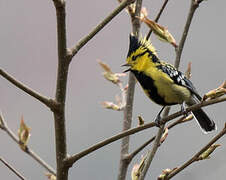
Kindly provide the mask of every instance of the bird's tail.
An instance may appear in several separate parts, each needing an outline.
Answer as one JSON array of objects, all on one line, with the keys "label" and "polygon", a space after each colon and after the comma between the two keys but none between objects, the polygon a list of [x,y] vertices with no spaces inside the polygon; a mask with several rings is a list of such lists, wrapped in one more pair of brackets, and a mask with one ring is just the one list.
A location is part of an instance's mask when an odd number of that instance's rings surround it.
[{"label": "bird's tail", "polygon": [[[199,109],[192,111],[193,114],[201,128],[205,133],[207,133],[213,130],[217,130],[215,129],[217,128],[213,120],[211,120],[205,112],[200,108],[201,109]],[[191,101],[187,104],[191,106],[192,105],[200,102],[196,97],[192,97],[194,98],[191,98]]]},{"label": "bird's tail", "polygon": [[208,116],[202,109],[200,109],[196,110],[192,111],[192,112],[201,128],[207,133],[213,130],[216,130],[216,126],[213,120],[211,120]]}]

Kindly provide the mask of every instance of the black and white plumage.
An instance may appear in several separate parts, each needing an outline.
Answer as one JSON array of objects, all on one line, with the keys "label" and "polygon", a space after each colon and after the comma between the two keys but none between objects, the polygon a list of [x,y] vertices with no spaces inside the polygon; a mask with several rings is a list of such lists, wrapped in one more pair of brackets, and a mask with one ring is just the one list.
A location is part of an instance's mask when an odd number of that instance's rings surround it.
[{"label": "black and white plumage", "polygon": [[[172,65],[160,60],[158,57],[154,47],[153,47],[151,43],[144,39],[140,40],[135,37],[131,35],[130,38],[130,46],[129,51],[127,57],[127,62],[126,66],[131,66],[127,71],[131,71],[135,76],[138,81],[142,87],[146,95],[153,101],[158,104],[163,106],[163,107],[177,104],[181,104],[185,103],[189,106],[199,103],[201,101],[201,97],[196,90],[192,83],[183,73],[179,71]],[[216,128],[214,121],[212,121],[202,109],[198,109],[193,111],[192,112],[197,120],[202,129],[207,132],[217,129]]]}]

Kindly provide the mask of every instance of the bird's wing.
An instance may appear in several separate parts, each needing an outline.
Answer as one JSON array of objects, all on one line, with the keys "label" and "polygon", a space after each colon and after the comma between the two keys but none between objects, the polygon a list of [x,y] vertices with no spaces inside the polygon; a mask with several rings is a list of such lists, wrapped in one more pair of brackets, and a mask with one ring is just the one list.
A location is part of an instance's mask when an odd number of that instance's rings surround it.
[{"label": "bird's wing", "polygon": [[202,99],[200,95],[198,93],[196,89],[190,80],[187,78],[186,77],[183,73],[177,70],[173,65],[166,63],[162,61],[161,62],[158,66],[157,64],[157,67],[158,69],[165,73],[173,80],[175,84],[186,87],[187,88],[200,100]]}]

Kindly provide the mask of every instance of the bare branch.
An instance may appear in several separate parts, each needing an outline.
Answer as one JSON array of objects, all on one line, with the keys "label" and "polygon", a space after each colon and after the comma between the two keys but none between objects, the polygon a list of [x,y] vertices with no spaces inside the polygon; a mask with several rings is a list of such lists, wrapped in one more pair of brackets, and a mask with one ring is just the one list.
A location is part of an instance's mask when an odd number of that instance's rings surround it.
[{"label": "bare branch", "polygon": [[57,105],[53,100],[46,97],[42,95],[37,92],[26,86],[22,83],[17,80],[6,72],[1,69],[0,70],[0,75],[6,79],[17,87],[22,90],[28,94],[41,102],[47,106],[52,109],[56,109]]},{"label": "bare branch", "polygon": [[[55,170],[37,155],[32,149],[27,146],[26,145],[26,149],[23,151],[26,153],[34,159],[43,167],[48,171],[53,174],[56,175],[56,174]],[[3,130],[19,145],[20,145],[19,139],[17,137],[7,125],[7,124],[4,119],[2,115],[0,113],[0,119],[2,123],[0,127]]]},{"label": "bare branch", "polygon": [[139,178],[139,180],[144,180],[144,179],[149,168],[152,161],[159,146],[160,140],[161,137],[164,131],[164,125],[165,124],[161,125],[156,136],[152,149],[148,151],[144,164],[144,167],[141,174]]},{"label": "bare branch", "polygon": [[179,67],[179,63],[180,63],[181,56],[184,46],[188,33],[193,17],[195,12],[198,7],[199,3],[203,2],[202,1],[198,2],[195,1],[197,0],[191,0],[191,3],[189,13],[187,17],[186,23],[184,29],[179,45],[177,48],[175,48],[176,53],[175,66],[177,68]]},{"label": "bare branch", "polygon": [[[148,170],[155,155],[159,146],[160,146],[160,140],[164,131],[165,124],[161,124],[159,129],[154,142],[152,149],[148,151],[147,156],[146,154],[146,158],[144,162],[144,166],[140,175],[139,180],[144,180],[145,177]],[[167,116],[169,113],[170,109],[168,106],[164,111],[163,118]]]},{"label": "bare branch", "polygon": [[127,156],[126,158],[130,161],[141,151],[148,145],[153,141],[155,140],[156,136],[154,136],[151,138],[139,147]]},{"label": "bare branch", "polygon": [[[100,142],[76,154],[66,158],[65,161],[65,162],[68,166],[72,166],[75,162],[88,154],[89,154],[111,143],[129,135],[134,134],[143,130],[153,127],[155,127],[155,122],[150,122],[152,123],[149,123],[127,130]],[[187,113],[194,110],[199,109],[202,107],[208,106],[209,105],[218,103],[226,101],[226,96],[222,97],[214,99],[207,101],[202,102],[198,104],[196,104],[185,109],[186,114]],[[178,111],[178,112],[162,118],[161,124],[163,124],[167,122],[184,114],[184,112]]]},{"label": "bare branch", "polygon": [[[127,94],[126,105],[124,109],[123,127],[123,131],[127,130],[131,128],[132,119],[133,105],[134,96],[135,84],[136,83],[134,75],[130,72],[129,74],[128,87]],[[129,151],[129,143],[130,139],[129,136],[127,136],[122,139],[120,157],[119,167],[118,176],[118,180],[122,180],[126,179],[127,170],[130,162],[125,158],[128,155]],[[137,15],[139,18],[142,5],[142,0],[136,0],[134,17],[132,14],[130,14],[131,18],[133,33],[134,35],[138,37],[139,36],[140,26],[140,21],[137,17],[136,19]]]},{"label": "bare branch", "polygon": [[125,0],[110,14],[99,24],[86,36],[79,41],[75,46],[68,50],[68,58],[71,62],[72,59],[83,46],[90,40],[101,30],[117,15],[122,11],[125,7],[134,2],[134,0]]},{"label": "bare branch", "polygon": [[[125,131],[131,128],[132,117],[133,105],[134,96],[135,84],[135,78],[133,74],[131,73],[129,73],[128,87],[126,101],[126,105],[124,109],[123,127],[123,131]],[[122,180],[125,179],[129,163],[125,158],[129,151],[129,136],[125,136],[122,140],[121,146],[120,159],[118,176],[118,180]]]},{"label": "bare branch", "polygon": [[183,170],[194,162],[197,161],[197,160],[201,154],[207,150],[211,145],[215,143],[215,142],[226,134],[226,123],[222,131],[217,134],[210,142],[206,145],[197,153],[190,159],[181,166],[178,168],[177,168],[169,174],[166,178],[166,179],[170,179]]},{"label": "bare branch", "polygon": [[0,161],[8,168],[15,174],[17,175],[15,176],[18,176],[21,180],[25,180],[25,178],[14,168],[6,161],[1,157],[0,156]]},{"label": "bare branch", "polygon": [[[141,151],[148,145],[153,141],[155,140],[156,136],[154,136],[151,138],[135,150],[126,157],[128,160],[129,161],[130,161]],[[183,118],[180,118],[166,127],[169,129],[170,129],[179,124],[181,124],[185,122],[189,122],[187,121],[182,121],[186,118],[182,117]]]},{"label": "bare branch", "polygon": [[[165,0],[161,8],[154,21],[157,22],[159,21],[157,20],[159,20],[161,15],[165,8],[168,2],[168,0]],[[150,29],[146,37],[146,39],[150,39],[149,38],[152,32],[152,29]]]},{"label": "bare branch", "polygon": [[58,55],[58,60],[56,89],[55,96],[55,101],[59,103],[60,104],[60,108],[58,111],[54,111],[55,133],[56,158],[57,170],[57,180],[68,180],[68,173],[69,167],[66,167],[63,160],[66,158],[67,154],[66,132],[65,123],[65,103],[66,97],[67,81],[69,65],[69,61],[67,55],[66,29],[66,14],[65,1],[63,0],[53,0],[55,7],[56,11],[57,25],[57,33]]}]

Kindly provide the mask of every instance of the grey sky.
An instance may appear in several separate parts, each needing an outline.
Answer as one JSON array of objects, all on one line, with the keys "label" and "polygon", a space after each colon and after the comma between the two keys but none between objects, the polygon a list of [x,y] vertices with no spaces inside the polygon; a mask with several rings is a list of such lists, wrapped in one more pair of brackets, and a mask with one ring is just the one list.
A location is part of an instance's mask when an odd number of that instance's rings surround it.
[{"label": "grey sky", "polygon": [[[104,100],[113,101],[115,95],[120,93],[118,88],[104,79],[101,74],[102,70],[97,63],[98,58],[110,65],[113,71],[121,73],[124,69],[119,66],[124,63],[128,51],[129,35],[131,28],[130,19],[124,10],[82,49],[73,60],[69,74],[66,109],[68,152],[72,154],[80,151],[95,143],[120,132],[122,128],[122,113],[103,109],[100,104]],[[47,96],[54,97],[55,92],[57,55],[56,46],[56,25],[54,4],[49,0],[27,0],[18,1],[0,0],[0,21],[1,25],[0,36],[0,67],[30,87]],[[181,61],[180,69],[184,72],[190,60],[192,63],[192,81],[202,95],[211,89],[218,87],[226,79],[225,65],[225,34],[226,28],[225,21],[226,13],[225,9],[226,1],[209,1],[202,2],[194,17],[184,49]],[[0,77],[0,108],[10,128],[17,134],[21,115],[23,115],[26,123],[31,129],[31,137],[28,145],[51,165],[54,166],[55,160],[53,118],[51,111],[34,99],[15,87],[4,79]],[[167,140],[159,149],[148,174],[147,179],[156,179],[163,169],[179,166],[194,154],[214,136],[222,128],[225,121],[225,103],[205,108],[210,116],[214,119],[219,130],[205,136],[194,121],[177,127],[169,133]],[[118,5],[117,0],[107,1],[75,1],[69,0],[67,4],[67,18],[68,46],[70,47],[89,32]],[[118,169],[120,140],[101,149],[78,161],[70,170],[69,179],[92,179],[99,180],[104,179],[111,180],[116,179]],[[223,145],[213,154],[211,159],[194,164],[175,177],[175,180],[206,179],[204,180],[221,179],[226,175],[226,145],[223,137],[218,143]],[[44,174],[45,170],[20,150],[17,146],[4,132],[0,130],[0,139],[1,143],[0,156],[4,158],[29,179],[45,179]],[[181,36],[190,4],[189,0],[172,0],[168,5],[159,22],[168,28],[178,42]],[[136,86],[133,118],[133,126],[137,126],[137,116],[142,115],[146,122],[152,121],[161,108],[147,99],[139,85]],[[159,41],[156,37],[152,36],[153,43],[157,50],[160,58],[173,64],[175,57],[174,48],[168,44]],[[131,151],[140,145],[156,132],[156,128],[131,136]],[[144,0],[144,5],[148,9],[149,17],[153,19],[161,6],[161,2]],[[18,178],[4,166],[0,165],[1,178],[9,180]],[[148,146],[132,163],[136,163],[147,150]],[[149,30],[143,23],[141,31],[143,35]],[[179,106],[175,106],[172,111],[179,110]],[[130,167],[127,179],[130,179],[131,165]]]}]

